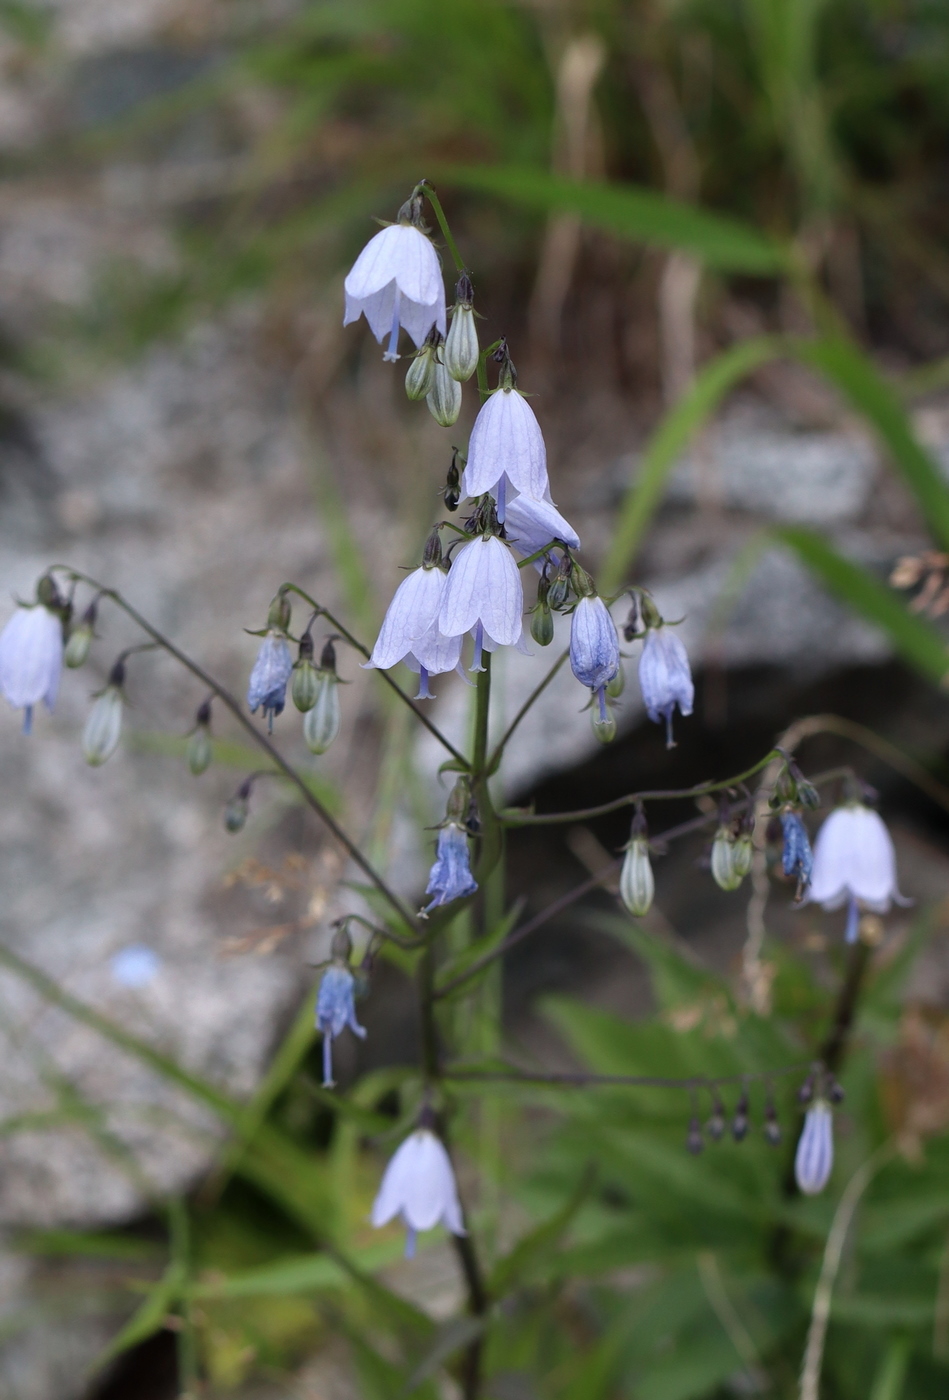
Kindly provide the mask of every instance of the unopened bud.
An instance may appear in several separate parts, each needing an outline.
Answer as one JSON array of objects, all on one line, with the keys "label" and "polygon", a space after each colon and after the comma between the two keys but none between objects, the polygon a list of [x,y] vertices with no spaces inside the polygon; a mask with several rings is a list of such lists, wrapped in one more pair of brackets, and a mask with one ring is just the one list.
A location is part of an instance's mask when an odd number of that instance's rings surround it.
[{"label": "unopened bud", "polygon": [[836,1105],[842,1103],[845,1097],[845,1092],[841,1084],[834,1077],[829,1077],[826,1086],[827,1097],[829,1098],[830,1102]]},{"label": "unopened bud", "polygon": [[750,874],[753,862],[754,848],[751,833],[741,832],[735,840],[732,858],[734,873],[739,882]]},{"label": "unopened bud", "polygon": [[808,1104],[813,1100],[815,1091],[815,1076],[812,1072],[807,1078],[800,1087],[797,1093],[798,1102],[802,1105]]},{"label": "unopened bud", "polygon": [[711,857],[711,869],[713,877],[720,888],[726,891],[733,891],[739,887],[743,877],[735,870],[735,837],[728,827],[719,827],[713,842]]},{"label": "unopened bud", "polygon": [[352,953],[352,939],[348,931],[348,927],[345,922],[334,934],[331,943],[330,953],[333,960],[348,964]]},{"label": "unopened bud", "polygon": [[639,634],[639,611],[637,598],[634,594],[631,599],[631,604],[629,613],[622,629],[624,638],[628,642],[632,642]]},{"label": "unopened bud", "polygon": [[312,709],[316,702],[320,684],[319,672],[309,659],[301,658],[294,666],[291,682],[291,697],[297,709],[305,713]]},{"label": "unopened bud", "polygon": [[92,766],[99,766],[106,762],[118,745],[121,733],[123,713],[123,700],[121,692],[117,685],[109,684],[96,699],[86,723],[82,743],[83,754],[87,763]]},{"label": "unopened bud", "polygon": [[712,1113],[706,1125],[706,1130],[712,1141],[717,1142],[723,1137],[725,1129],[725,1116],[724,1107],[720,1099],[716,1098]]},{"label": "unopened bud", "polygon": [[71,631],[65,648],[64,659],[67,667],[75,669],[79,668],[84,664],[88,657],[94,637],[94,627],[84,619]]},{"label": "unopened bud", "polygon": [[52,574],[46,573],[37,581],[36,596],[38,601],[49,609],[54,610],[61,610],[66,606],[65,601],[60,593]]},{"label": "unopened bud", "polygon": [[552,642],[554,635],[554,627],[552,613],[546,602],[539,602],[531,613],[530,633],[533,638],[540,646],[547,646]]},{"label": "unopened bud", "polygon": [[773,1147],[779,1146],[782,1140],[782,1132],[773,1102],[769,1100],[765,1108],[764,1136],[767,1143]]},{"label": "unopened bud", "polygon": [[695,1156],[699,1155],[705,1146],[700,1123],[698,1117],[693,1115],[690,1121],[686,1142],[686,1146],[689,1153]]},{"label": "unopened bud", "polygon": [[426,542],[423,553],[422,564],[424,568],[429,569],[440,566],[442,559],[442,547],[438,529],[434,529],[430,534]]},{"label": "unopened bud", "polygon": [[609,708],[605,707],[601,714],[595,703],[591,711],[593,732],[598,741],[607,745],[615,739],[617,731],[616,720]]},{"label": "unopened bud", "polygon": [[205,772],[210,765],[213,755],[212,744],[207,723],[199,723],[189,738],[186,750],[186,760],[191,773],[198,777]]},{"label": "unopened bud", "polygon": [[269,608],[267,625],[269,629],[274,629],[285,633],[289,627],[291,616],[291,605],[285,593],[279,592],[274,598]]},{"label": "unopened bud", "polygon": [[225,828],[232,833],[239,832],[245,825],[249,811],[249,803],[248,798],[239,792],[228,803],[225,809],[224,818]]},{"label": "unopened bud", "polygon": [[405,379],[406,396],[412,401],[418,401],[426,397],[433,385],[436,367],[436,350],[430,342],[426,342],[411,360]]},{"label": "unopened bud", "polygon": [[447,473],[445,489],[443,495],[444,503],[448,512],[454,512],[457,508],[461,498],[461,480],[459,462],[459,452],[457,448],[453,448],[452,460]]},{"label": "unopened bud", "polygon": [[304,739],[309,750],[316,755],[324,753],[338,735],[341,721],[341,710],[338,693],[339,680],[334,670],[319,670],[317,674],[318,682],[316,698],[312,707],[305,712],[303,726]]},{"label": "unopened bud", "polygon": [[468,381],[478,368],[479,346],[475,314],[470,304],[457,303],[454,308],[443,352],[446,369],[453,379],[460,382]]},{"label": "unopened bud", "polygon": [[435,365],[433,383],[426,397],[426,401],[433,418],[443,427],[453,426],[460,414],[462,402],[462,392],[460,383],[450,375],[444,364],[439,361]]},{"label": "unopened bud", "polygon": [[619,698],[622,694],[625,688],[625,672],[621,664],[616,673],[607,684],[606,689],[607,695],[611,698]]},{"label": "unopened bud", "polygon": [[624,904],[631,915],[638,918],[644,916],[652,905],[655,889],[654,878],[649,857],[648,841],[642,836],[634,836],[629,842],[624,859],[620,877],[620,893]]},{"label": "unopened bud", "polygon": [[743,1092],[739,1099],[731,1125],[732,1136],[736,1142],[741,1142],[747,1135],[749,1127],[749,1104],[747,1092]]}]

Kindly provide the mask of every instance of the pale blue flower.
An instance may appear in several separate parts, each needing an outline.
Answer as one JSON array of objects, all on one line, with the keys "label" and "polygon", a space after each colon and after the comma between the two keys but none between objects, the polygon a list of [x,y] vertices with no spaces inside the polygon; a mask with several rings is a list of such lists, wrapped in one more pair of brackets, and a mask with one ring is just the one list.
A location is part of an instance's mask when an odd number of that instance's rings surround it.
[{"label": "pale blue flower", "polygon": [[423,566],[410,572],[400,584],[388,608],[369,661],[364,665],[368,668],[388,669],[404,659],[434,628],[443,599],[447,580],[447,574],[439,567],[427,567]]},{"label": "pale blue flower", "polygon": [[877,812],[859,803],[851,803],[835,809],[822,824],[815,843],[813,869],[807,899],[831,910],[847,904],[846,941],[851,943],[857,940],[861,907],[877,913],[888,912],[892,901],[903,906],[912,903],[898,889],[894,845],[885,824]]},{"label": "pale blue flower", "polygon": [[[513,387],[501,387],[491,394],[481,408],[471,433],[463,483],[464,493],[473,498],[495,490],[504,477],[513,490],[536,500],[544,499],[548,486],[545,443],[537,419],[526,399]],[[498,519],[504,521],[503,500],[499,504]]]},{"label": "pale blue flower", "polygon": [[574,676],[593,692],[601,692],[617,674],[621,665],[617,631],[606,605],[598,595],[581,597],[572,614],[570,644],[570,663]]},{"label": "pale blue flower", "polygon": [[795,1175],[798,1187],[804,1195],[818,1195],[827,1184],[833,1167],[833,1121],[831,1108],[826,1101],[819,1099],[807,1110],[804,1126],[798,1144],[795,1159]]},{"label": "pale blue flower", "polygon": [[473,893],[477,890],[478,886],[471,873],[469,859],[468,839],[464,828],[453,822],[449,822],[438,831],[436,858],[431,870],[425,893],[434,896],[423,912],[427,913],[432,909]]},{"label": "pale blue flower", "polygon": [[504,521],[506,537],[513,547],[524,556],[532,555],[555,540],[574,549],[580,549],[580,540],[575,530],[548,499],[538,500],[522,495],[508,499]]},{"label": "pale blue flower", "polygon": [[261,707],[271,729],[274,716],[280,714],[285,707],[286,690],[293,668],[293,658],[285,635],[271,629],[263,639],[250,678],[247,697],[247,702],[252,714]]},{"label": "pale blue flower", "polygon": [[440,1223],[458,1237],[466,1234],[453,1168],[445,1147],[430,1129],[422,1127],[411,1134],[399,1147],[388,1164],[372,1209],[371,1223],[379,1229],[400,1214],[407,1228],[406,1258],[414,1255],[416,1232],[428,1230]]},{"label": "pale blue flower", "polygon": [[667,734],[667,747],[673,747],[672,716],[677,704],[683,717],[692,714],[694,699],[694,687],[687,652],[681,640],[673,629],[665,624],[648,628],[639,664],[639,678],[644,703],[650,720],[657,723],[665,721]]},{"label": "pale blue flower", "polygon": [[496,645],[516,645],[522,636],[523,590],[519,570],[510,548],[496,536],[487,535],[471,541],[459,550],[449,572],[438,617],[438,629],[445,638],[461,636],[480,627],[481,637]]},{"label": "pale blue flower", "polygon": [[161,969],[161,959],[155,951],[146,945],[140,944],[131,944],[115,952],[110,959],[110,969],[113,980],[121,987],[133,990],[139,990],[150,984]]},{"label": "pale blue flower", "polygon": [[389,343],[383,359],[398,360],[397,346],[400,326],[407,330],[417,347],[421,347],[433,326],[444,336],[446,331],[446,308],[443,278],[438,256],[430,239],[412,223],[399,223],[384,228],[372,238],[360,254],[345,280],[345,326],[364,314],[377,340],[381,343],[388,333]]},{"label": "pale blue flower", "polygon": [[803,891],[810,881],[813,867],[813,856],[806,828],[799,814],[792,811],[781,813],[781,821],[783,833],[783,867],[784,875],[797,879],[799,892]]},{"label": "pale blue flower", "polygon": [[0,690],[13,707],[24,709],[24,732],[30,733],[33,707],[42,700],[50,712],[54,707],[61,675],[64,647],[62,625],[59,617],[42,604],[19,606],[0,632]]},{"label": "pale blue flower", "polygon": [[365,1038],[367,1031],[356,1020],[354,1001],[354,978],[348,967],[333,962],[323,975],[319,988],[316,1012],[316,1025],[323,1035],[323,1087],[335,1087],[332,1072],[332,1041],[347,1025],[359,1038]]}]

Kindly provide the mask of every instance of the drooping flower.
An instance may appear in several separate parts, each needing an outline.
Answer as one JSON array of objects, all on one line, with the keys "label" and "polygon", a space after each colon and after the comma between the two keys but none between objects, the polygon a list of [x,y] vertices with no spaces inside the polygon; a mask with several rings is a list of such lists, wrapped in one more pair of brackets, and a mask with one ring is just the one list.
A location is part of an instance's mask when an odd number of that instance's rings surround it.
[{"label": "drooping flower", "polygon": [[467,381],[476,372],[479,356],[479,344],[473,303],[473,288],[468,274],[462,274],[455,287],[456,302],[452,312],[450,328],[447,335],[444,353],[445,364],[451,376],[461,382]]},{"label": "drooping flower", "polygon": [[429,633],[438,616],[448,577],[441,568],[423,565],[409,574],[400,584],[389,606],[366,668],[388,669],[404,659],[417,643]]},{"label": "drooping flower", "polygon": [[811,879],[813,864],[813,856],[807,831],[799,812],[787,811],[781,814],[781,822],[783,834],[783,845],[782,862],[784,874],[795,879],[797,883],[797,899],[800,900],[804,891]]},{"label": "drooping flower", "polygon": [[503,523],[505,518],[504,499],[507,484],[519,494],[543,501],[548,485],[545,444],[538,422],[526,399],[514,387],[500,387],[488,398],[480,410],[471,433],[463,483],[465,493],[473,498],[494,491],[498,500],[498,519]]},{"label": "drooping flower", "polygon": [[24,710],[23,732],[30,733],[33,707],[42,700],[51,712],[54,706],[61,676],[64,647],[61,619],[41,602],[18,606],[0,633],[0,690],[12,706]]},{"label": "drooping flower", "polygon": [[623,902],[630,914],[637,918],[642,917],[649,911],[653,901],[655,890],[655,883],[650,861],[648,841],[644,834],[634,834],[627,847],[620,875],[620,894]]},{"label": "drooping flower", "polygon": [[407,220],[384,228],[372,238],[362,251],[345,280],[345,326],[364,314],[376,339],[381,343],[388,334],[389,342],[383,359],[394,361],[398,359],[397,347],[400,326],[406,329],[417,347],[421,347],[433,325],[444,336],[446,329],[446,310],[443,277],[436,250],[428,237],[413,223]]},{"label": "drooping flower", "polygon": [[522,495],[508,499],[504,523],[506,536],[510,544],[523,556],[530,555],[557,540],[573,549],[580,549],[580,539],[574,529],[549,500],[538,500]]},{"label": "drooping flower", "polygon": [[742,882],[743,876],[736,864],[736,835],[731,826],[722,823],[717,830],[712,844],[711,857],[711,872],[716,883],[722,890],[729,892],[738,889]]},{"label": "drooping flower", "polygon": [[807,1110],[803,1129],[797,1147],[795,1159],[795,1177],[799,1188],[804,1195],[818,1195],[827,1184],[833,1167],[833,1117],[829,1103],[819,1098]]},{"label": "drooping flower", "polygon": [[480,667],[481,647],[487,643],[512,646],[519,642],[522,630],[523,592],[519,571],[510,548],[495,535],[485,535],[464,545],[455,557],[449,572],[438,617],[438,628],[445,638],[459,637],[472,630],[475,638],[475,660],[472,670]]},{"label": "drooping flower", "polygon": [[683,716],[691,715],[694,701],[694,687],[687,652],[681,640],[672,628],[665,624],[648,627],[639,665],[639,678],[644,703],[650,720],[657,723],[665,721],[667,734],[667,747],[673,747],[672,717],[676,704]]},{"label": "drooping flower", "polygon": [[123,721],[124,701],[120,682],[110,681],[103,691],[99,693],[89,714],[84,730],[82,742],[83,755],[90,766],[102,766],[118,746]]},{"label": "drooping flower", "polygon": [[438,830],[436,857],[431,869],[425,893],[433,897],[424,908],[424,913],[454,900],[474,893],[479,888],[470,870],[468,837],[464,827],[453,821],[449,821]]},{"label": "drooping flower", "polygon": [[574,676],[584,685],[590,688],[598,704],[598,712],[594,722],[595,733],[598,724],[603,730],[602,738],[606,741],[615,734],[615,727],[606,702],[606,686],[616,676],[620,666],[619,642],[615,626],[606,605],[598,595],[582,596],[571,615],[570,662]]},{"label": "drooping flower", "polygon": [[429,1128],[423,1126],[414,1131],[399,1147],[386,1168],[379,1191],[372,1208],[371,1223],[379,1229],[400,1214],[407,1228],[406,1257],[414,1257],[416,1232],[430,1229],[440,1223],[454,1235],[466,1235],[452,1164],[445,1147]]},{"label": "drooping flower", "polygon": [[286,636],[278,630],[270,629],[263,639],[249,681],[247,702],[252,714],[261,708],[271,730],[274,716],[278,715],[284,710],[287,686],[293,670],[293,659]]},{"label": "drooping flower", "polygon": [[161,958],[152,948],[142,944],[131,944],[115,952],[110,959],[110,970],[112,978],[119,986],[132,990],[139,990],[150,984],[161,969]]},{"label": "drooping flower", "polygon": [[900,893],[897,883],[895,852],[888,830],[879,814],[860,803],[850,803],[836,809],[827,818],[818,833],[814,848],[811,880],[805,898],[831,910],[848,903],[847,942],[857,941],[860,906],[877,913],[887,912],[892,902],[902,905],[912,903]]},{"label": "drooping flower", "polygon": [[347,1027],[360,1038],[365,1038],[368,1031],[357,1022],[354,1001],[355,980],[349,966],[339,961],[335,961],[322,976],[317,1000],[316,1023],[323,1036],[323,1087],[334,1087],[332,1064],[332,1041]]}]

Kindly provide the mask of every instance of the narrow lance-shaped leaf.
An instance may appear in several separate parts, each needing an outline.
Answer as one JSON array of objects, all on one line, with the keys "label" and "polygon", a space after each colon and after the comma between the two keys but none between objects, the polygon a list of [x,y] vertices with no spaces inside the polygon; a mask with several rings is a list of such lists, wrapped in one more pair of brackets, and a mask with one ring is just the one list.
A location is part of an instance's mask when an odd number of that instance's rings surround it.
[{"label": "narrow lance-shaped leaf", "polygon": [[940,633],[925,619],[910,612],[896,594],[865,568],[843,557],[820,534],[800,527],[779,527],[774,530],[775,537],[794,549],[803,562],[835,594],[866,620],[883,630],[899,655],[929,680],[940,684],[949,670],[949,654]]}]

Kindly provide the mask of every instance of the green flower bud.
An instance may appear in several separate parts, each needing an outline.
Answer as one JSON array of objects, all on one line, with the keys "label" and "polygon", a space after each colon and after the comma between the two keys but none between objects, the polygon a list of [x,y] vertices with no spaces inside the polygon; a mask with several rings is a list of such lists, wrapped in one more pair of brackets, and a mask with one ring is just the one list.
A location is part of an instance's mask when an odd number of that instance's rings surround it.
[{"label": "green flower bud", "polygon": [[70,633],[65,649],[64,658],[67,667],[75,669],[80,668],[88,658],[94,636],[93,626],[83,619]]},{"label": "green flower bud", "polygon": [[743,877],[735,870],[735,838],[733,832],[725,826],[718,828],[712,845],[711,866],[713,878],[722,890],[731,891],[739,887]]},{"label": "green flower bud", "polygon": [[607,707],[601,715],[595,703],[591,711],[593,732],[598,741],[604,744],[610,743],[616,737],[617,727],[615,719],[611,711]]},{"label": "green flower bud", "polygon": [[315,754],[322,754],[329,748],[339,732],[341,717],[338,689],[339,681],[334,671],[321,670],[316,673],[318,682],[317,693],[313,706],[305,712],[303,726],[304,739],[309,750]]},{"label": "green flower bud", "polygon": [[123,696],[118,686],[110,683],[97,697],[88,717],[82,740],[82,748],[86,762],[91,766],[100,766],[107,761],[118,745],[121,733],[123,713]]},{"label": "green flower bud", "polygon": [[291,605],[285,594],[281,592],[274,597],[269,609],[267,625],[269,629],[277,630],[286,633],[291,619]]},{"label": "green flower bud", "polygon": [[647,913],[653,902],[655,888],[653,874],[649,857],[648,842],[641,836],[632,838],[627,848],[620,876],[620,894],[626,909],[635,917],[642,917]]},{"label": "green flower bud", "polygon": [[733,857],[733,870],[739,881],[751,873],[754,851],[753,841],[750,833],[743,832],[735,839]]},{"label": "green flower bud", "polygon": [[311,710],[316,703],[320,686],[320,673],[310,660],[304,657],[298,660],[293,670],[291,682],[291,695],[293,702],[298,710],[305,713]]},{"label": "green flower bud", "polygon": [[478,338],[475,315],[470,304],[458,303],[454,308],[443,353],[446,367],[452,379],[462,382],[469,380],[477,369],[479,354]]},{"label": "green flower bud", "polygon": [[554,634],[554,625],[550,607],[544,602],[538,604],[531,614],[530,632],[534,640],[541,646],[547,646],[552,642]]},{"label": "green flower bud", "polygon": [[426,398],[429,409],[436,421],[443,427],[451,426],[458,420],[462,403],[462,390],[459,382],[452,378],[444,364],[438,361],[435,366],[433,384]]},{"label": "green flower bud", "polygon": [[249,812],[249,803],[248,798],[239,792],[228,803],[225,809],[224,818],[225,827],[229,832],[236,833],[243,829]]},{"label": "green flower bud", "polygon": [[436,353],[432,343],[426,342],[411,360],[406,376],[405,383],[407,397],[412,401],[418,401],[426,397],[432,389],[436,367]]},{"label": "green flower bud", "polygon": [[621,664],[616,674],[608,683],[606,687],[606,692],[609,697],[614,699],[621,696],[625,688],[625,671]]},{"label": "green flower bud", "polygon": [[212,760],[212,744],[207,724],[199,723],[189,738],[186,750],[186,761],[192,774],[199,776],[207,770]]}]

